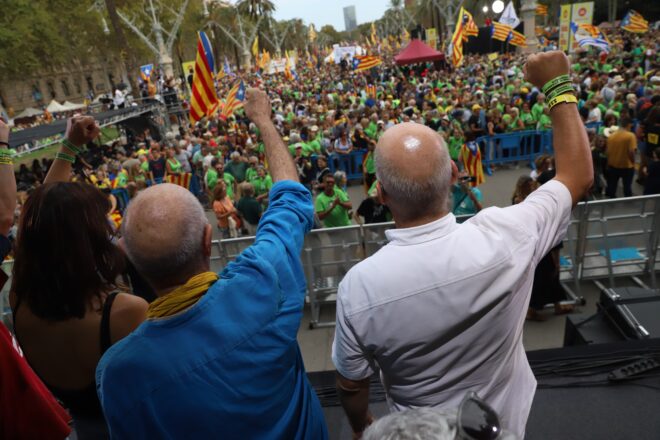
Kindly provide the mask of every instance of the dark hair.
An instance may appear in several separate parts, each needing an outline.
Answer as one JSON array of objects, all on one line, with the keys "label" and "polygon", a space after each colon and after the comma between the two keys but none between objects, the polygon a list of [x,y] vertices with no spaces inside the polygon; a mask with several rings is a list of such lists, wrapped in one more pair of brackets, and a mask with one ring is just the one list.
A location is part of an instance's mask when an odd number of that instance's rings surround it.
[{"label": "dark hair", "polygon": [[114,288],[115,279],[123,272],[125,261],[122,251],[111,242],[112,229],[107,217],[110,206],[109,200],[95,187],[85,184],[60,182],[41,186],[34,191],[25,204],[19,226],[17,245],[13,270],[13,290],[19,300],[25,301],[34,315],[42,319],[53,321],[84,317],[91,301]]},{"label": "dark hair", "polygon": [[631,118],[624,115],[623,114],[620,118],[619,123],[620,127],[627,127],[631,125],[632,125],[633,122]]}]

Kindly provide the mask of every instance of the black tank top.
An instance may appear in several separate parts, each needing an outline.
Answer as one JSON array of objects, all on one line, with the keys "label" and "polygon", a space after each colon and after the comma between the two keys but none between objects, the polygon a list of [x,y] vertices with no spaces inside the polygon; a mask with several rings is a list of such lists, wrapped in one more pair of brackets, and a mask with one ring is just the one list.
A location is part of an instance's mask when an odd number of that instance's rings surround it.
[{"label": "black tank top", "polygon": [[[51,385],[41,379],[44,383],[51,391],[55,397],[62,401],[74,417],[79,416],[87,418],[95,418],[99,417],[103,418],[102,410],[97,395],[95,381],[83,389],[75,390],[68,390],[59,388]],[[107,296],[103,306],[101,323],[100,324],[100,346],[101,356],[109,349],[112,344],[110,334],[110,313],[115,297],[120,292],[113,292]],[[17,314],[20,304],[19,298],[13,311],[14,327],[17,340],[20,342],[20,338],[16,330],[17,327],[16,322]]]}]

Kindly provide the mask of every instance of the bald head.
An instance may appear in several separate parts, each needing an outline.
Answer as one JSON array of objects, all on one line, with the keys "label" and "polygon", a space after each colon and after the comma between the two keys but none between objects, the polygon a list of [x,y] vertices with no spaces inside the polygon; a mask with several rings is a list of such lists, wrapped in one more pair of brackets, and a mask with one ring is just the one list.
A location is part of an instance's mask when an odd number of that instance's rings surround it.
[{"label": "bald head", "polygon": [[444,214],[447,210],[447,202],[452,176],[451,160],[444,141],[439,134],[426,126],[414,123],[403,123],[392,127],[385,132],[379,141],[376,150],[376,174],[384,193],[385,200],[392,211],[397,221],[413,221],[425,217]]},{"label": "bald head", "polygon": [[210,240],[210,228],[202,206],[190,192],[182,187],[170,184],[161,184],[149,188],[142,192],[130,203],[123,222],[123,236],[125,251],[142,276],[158,289],[184,283],[194,275],[208,269],[209,251],[205,242]]}]

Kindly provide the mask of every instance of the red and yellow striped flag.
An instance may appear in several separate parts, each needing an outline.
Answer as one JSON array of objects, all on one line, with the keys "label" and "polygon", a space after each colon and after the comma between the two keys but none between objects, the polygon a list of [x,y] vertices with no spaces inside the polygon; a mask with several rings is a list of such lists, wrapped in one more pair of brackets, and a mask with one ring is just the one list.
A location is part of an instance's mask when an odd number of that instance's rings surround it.
[{"label": "red and yellow striped flag", "polygon": [[548,14],[548,7],[547,5],[537,4],[535,11],[535,14],[538,15],[543,16],[547,16]]},{"label": "red and yellow striped flag", "polygon": [[479,32],[478,28],[475,23],[472,16],[468,11],[464,10],[464,18],[467,17],[467,21],[465,24],[465,30],[463,34],[463,41],[466,42],[469,36],[478,36]]},{"label": "red and yellow striped flag", "polygon": [[370,69],[378,66],[382,64],[382,59],[376,56],[354,56],[354,71],[358,72]]},{"label": "red and yellow striped flag", "polygon": [[491,38],[500,41],[507,41],[511,36],[512,30],[511,26],[506,25],[495,21],[493,21],[491,28]]},{"label": "red and yellow striped flag", "polygon": [[218,100],[214,82],[214,58],[209,40],[204,32],[199,32],[198,37],[197,54],[194,71],[192,89],[192,93],[190,111],[190,118],[193,123],[197,122],[205,116],[212,114],[217,108],[218,104]]},{"label": "red and yellow striped flag", "polygon": [[221,118],[225,120],[233,115],[234,111],[242,106],[245,99],[245,87],[243,81],[239,81],[238,83],[233,86],[230,90],[221,114]]},{"label": "red and yellow striped flag", "polygon": [[190,185],[192,174],[190,173],[184,173],[177,175],[167,175],[165,179],[169,183],[181,186],[187,189],[190,189]]},{"label": "red and yellow striped flag", "polygon": [[515,46],[524,47],[526,46],[526,37],[521,33],[517,31],[513,30],[512,31],[512,36],[510,42],[510,44]]},{"label": "red and yellow striped flag", "polygon": [[648,21],[644,19],[642,15],[637,12],[633,10],[630,10],[621,22],[621,26],[624,30],[635,33],[646,33],[649,29],[649,25]]}]

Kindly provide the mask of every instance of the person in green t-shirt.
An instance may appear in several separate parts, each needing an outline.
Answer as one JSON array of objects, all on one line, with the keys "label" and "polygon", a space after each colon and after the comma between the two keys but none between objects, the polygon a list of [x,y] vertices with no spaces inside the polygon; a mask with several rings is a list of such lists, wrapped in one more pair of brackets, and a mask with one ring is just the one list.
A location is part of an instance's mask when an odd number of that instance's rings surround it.
[{"label": "person in green t-shirt", "polygon": [[166,170],[168,175],[176,175],[181,174],[182,170],[182,165],[179,160],[175,156],[175,152],[173,148],[167,150]]},{"label": "person in green t-shirt", "polygon": [[239,184],[246,180],[246,172],[248,168],[248,163],[243,160],[240,153],[235,151],[230,154],[230,161],[225,166],[225,172],[232,175]]},{"label": "person in green t-shirt", "polygon": [[206,173],[204,177],[204,181],[207,191],[212,194],[219,180],[218,175],[216,168],[218,161],[217,159],[213,159],[209,168]]},{"label": "person in green t-shirt", "polygon": [[536,98],[536,102],[532,107],[531,111],[532,115],[533,116],[535,121],[539,121],[544,112],[545,95],[543,93],[539,93]]},{"label": "person in green t-shirt", "polygon": [[115,188],[126,188],[128,184],[129,179],[128,174],[126,170],[120,167],[120,168],[116,176],[115,184]]},{"label": "person in green t-shirt", "polygon": [[549,115],[549,108],[545,106],[543,112],[540,116],[538,120],[536,129],[540,131],[549,130],[551,129],[552,125],[552,121]]},{"label": "person in green t-shirt", "polygon": [[245,173],[245,181],[247,182],[251,182],[258,177],[257,168],[259,164],[259,159],[255,156],[251,156],[248,160],[249,167],[247,169]]},{"label": "person in green t-shirt", "polygon": [[234,177],[230,174],[224,172],[224,163],[216,158],[211,161],[211,166],[205,176],[204,180],[208,191],[212,194],[219,180],[222,180],[226,185],[226,191],[227,195],[231,200],[235,199],[236,182]]},{"label": "person in green t-shirt", "polygon": [[376,175],[375,160],[374,154],[376,145],[372,140],[368,145],[368,151],[364,160],[364,180],[366,188],[370,187],[376,179]]},{"label": "person in green t-shirt", "polygon": [[244,182],[241,186],[241,190],[242,196],[236,207],[240,215],[244,221],[243,223],[245,228],[250,236],[256,235],[256,229],[262,214],[262,207],[255,197],[255,188],[250,182]]},{"label": "person in green t-shirt", "polygon": [[259,202],[267,204],[270,189],[272,188],[273,184],[271,176],[267,174],[265,169],[262,165],[257,168],[257,177],[250,182],[254,186],[255,190],[256,198]]},{"label": "person in green t-shirt", "polygon": [[537,124],[531,112],[530,107],[528,102],[524,102],[522,105],[522,110],[520,116],[522,122],[525,130],[535,130],[536,124]]},{"label": "person in green t-shirt", "polygon": [[325,227],[338,227],[349,226],[351,223],[348,213],[352,208],[350,200],[345,192],[341,190],[335,192],[335,177],[329,174],[324,179],[324,191],[317,196],[315,203],[315,211]]}]

